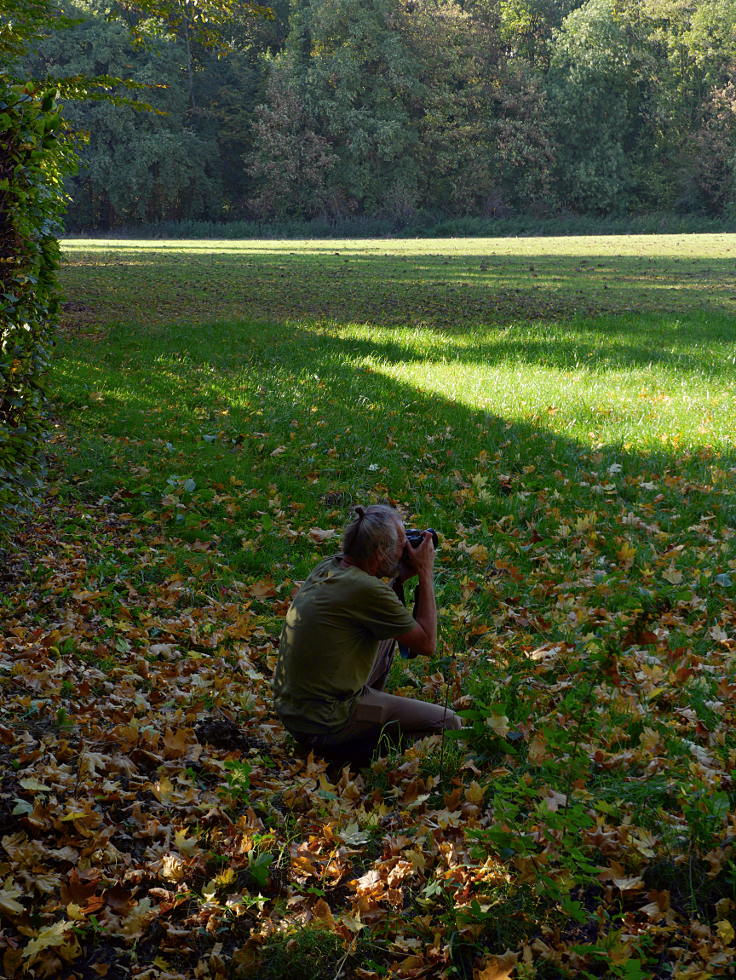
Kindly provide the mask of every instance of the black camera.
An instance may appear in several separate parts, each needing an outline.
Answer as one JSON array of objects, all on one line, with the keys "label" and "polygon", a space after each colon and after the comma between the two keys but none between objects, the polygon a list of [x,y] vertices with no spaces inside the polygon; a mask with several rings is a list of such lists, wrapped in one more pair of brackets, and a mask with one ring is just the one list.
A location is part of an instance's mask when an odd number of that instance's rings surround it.
[{"label": "black camera", "polygon": [[424,531],[412,528],[405,531],[407,542],[414,548],[418,546],[423,539],[424,533],[431,533],[432,538],[435,549],[438,547],[438,537],[436,532],[433,528],[429,528]]}]

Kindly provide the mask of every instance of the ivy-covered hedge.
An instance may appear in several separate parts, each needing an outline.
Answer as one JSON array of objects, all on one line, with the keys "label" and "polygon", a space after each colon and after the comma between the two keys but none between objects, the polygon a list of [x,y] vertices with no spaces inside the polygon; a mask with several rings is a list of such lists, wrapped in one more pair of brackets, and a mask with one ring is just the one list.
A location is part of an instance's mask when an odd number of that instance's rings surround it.
[{"label": "ivy-covered hedge", "polygon": [[62,124],[52,93],[42,93],[32,85],[16,85],[0,78],[0,540],[12,523],[11,519],[26,510],[37,494],[40,484],[45,416],[44,382],[59,305],[56,275],[59,254],[58,237],[64,202],[62,175],[68,158]]}]

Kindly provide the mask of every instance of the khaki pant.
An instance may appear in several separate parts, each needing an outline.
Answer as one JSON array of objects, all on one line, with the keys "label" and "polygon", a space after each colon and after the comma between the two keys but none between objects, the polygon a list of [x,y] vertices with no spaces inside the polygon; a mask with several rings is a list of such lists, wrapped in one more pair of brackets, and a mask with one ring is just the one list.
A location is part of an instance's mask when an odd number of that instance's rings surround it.
[{"label": "khaki pant", "polygon": [[383,691],[393,658],[395,641],[390,639],[380,643],[368,681],[357,701],[347,723],[337,731],[318,735],[294,734],[299,742],[323,754],[338,758],[351,758],[370,754],[383,738],[395,743],[404,733],[416,737],[441,732],[445,729],[458,729],[462,727],[462,719],[448,707],[387,693]]}]

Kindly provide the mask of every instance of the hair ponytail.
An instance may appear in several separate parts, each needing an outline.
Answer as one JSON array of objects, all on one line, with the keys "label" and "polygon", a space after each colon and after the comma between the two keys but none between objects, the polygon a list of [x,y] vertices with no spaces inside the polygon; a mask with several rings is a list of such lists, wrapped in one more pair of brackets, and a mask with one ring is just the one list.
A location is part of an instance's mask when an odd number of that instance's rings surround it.
[{"label": "hair ponytail", "polygon": [[343,554],[359,562],[363,562],[375,555],[387,555],[395,550],[398,540],[398,524],[401,519],[396,510],[386,505],[371,505],[367,507],[358,506],[354,507],[354,517],[345,529],[342,541]]}]

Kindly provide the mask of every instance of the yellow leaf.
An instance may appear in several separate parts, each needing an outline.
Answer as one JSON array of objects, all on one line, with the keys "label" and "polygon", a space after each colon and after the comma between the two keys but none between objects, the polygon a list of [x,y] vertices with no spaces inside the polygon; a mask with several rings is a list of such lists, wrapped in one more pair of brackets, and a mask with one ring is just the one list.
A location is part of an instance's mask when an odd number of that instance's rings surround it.
[{"label": "yellow leaf", "polygon": [[650,701],[654,700],[667,690],[666,685],[653,688],[647,695],[647,700]]},{"label": "yellow leaf", "polygon": [[493,714],[485,720],[487,725],[500,737],[504,739],[510,730],[508,723],[508,717],[504,715],[500,715]]},{"label": "yellow leaf", "polygon": [[178,850],[185,855],[190,856],[198,849],[198,842],[196,837],[188,838],[184,830],[180,830],[175,832],[175,844]]},{"label": "yellow leaf", "polygon": [[66,914],[71,921],[80,921],[84,919],[81,907],[77,904],[73,903],[69,903],[66,907]]},{"label": "yellow leaf", "polygon": [[397,966],[400,971],[400,975],[405,975],[409,971],[413,971],[414,975],[423,970],[426,965],[426,961],[423,956],[415,954],[411,954],[399,962]]},{"label": "yellow leaf", "polygon": [[173,881],[179,881],[184,878],[186,871],[186,867],[184,862],[180,856],[172,853],[167,853],[162,860],[161,873],[164,878]]},{"label": "yellow leaf", "polygon": [[512,951],[508,951],[503,954],[498,956],[493,956],[486,960],[483,967],[475,973],[475,980],[510,980],[513,974],[514,969],[518,962],[518,955]]},{"label": "yellow leaf", "polygon": [[481,564],[486,564],[489,556],[488,550],[483,544],[474,544],[467,549],[467,553],[471,556],[476,563]]},{"label": "yellow leaf", "polygon": [[260,580],[250,585],[248,590],[253,597],[258,598],[265,598],[274,596],[276,592],[273,582],[266,580]]},{"label": "yellow leaf", "polygon": [[219,874],[218,874],[214,880],[220,885],[230,885],[235,879],[235,872],[233,868],[230,867],[225,869]]},{"label": "yellow leaf", "polygon": [[324,899],[320,898],[315,904],[312,910],[313,916],[315,919],[321,922],[329,928],[334,928],[336,924],[330,908],[328,904]]},{"label": "yellow leaf", "polygon": [[427,865],[427,861],[423,852],[418,849],[410,849],[403,852],[404,856],[411,864],[413,869],[416,870],[423,871]]},{"label": "yellow leaf", "polygon": [[217,879],[211,879],[202,889],[202,893],[205,898],[209,901],[213,900],[216,894],[218,885]]},{"label": "yellow leaf", "polygon": [[658,732],[648,727],[645,727],[639,737],[639,741],[643,749],[647,752],[653,754],[658,747],[660,742],[660,737]]},{"label": "yellow leaf", "polygon": [[616,554],[621,563],[627,567],[631,565],[636,555],[636,548],[629,542],[626,540]]},{"label": "yellow leaf", "polygon": [[484,790],[477,781],[474,780],[465,790],[465,797],[468,802],[478,805],[480,805],[484,797]]},{"label": "yellow leaf", "polygon": [[89,815],[85,811],[81,810],[72,810],[64,815],[61,819],[61,822],[69,822],[80,819],[81,819]]},{"label": "yellow leaf", "polygon": [[21,896],[23,893],[20,887],[14,884],[9,877],[5,882],[5,887],[0,890],[0,911],[10,915],[21,914],[27,910],[19,903],[15,899]]},{"label": "yellow leaf", "polygon": [[674,565],[670,565],[670,567],[663,573],[662,577],[667,581],[674,585],[680,584],[683,580],[683,576],[681,572],[676,569]]},{"label": "yellow leaf", "polygon": [[540,764],[547,756],[547,745],[545,737],[542,733],[536,733],[533,737],[529,744],[528,751],[528,757],[529,761],[536,765]]},{"label": "yellow leaf", "polygon": [[20,786],[25,789],[37,792],[52,792],[51,788],[32,777],[18,780]]},{"label": "yellow leaf", "polygon": [[23,955],[25,959],[32,959],[45,949],[57,947],[61,946],[65,942],[66,934],[71,928],[71,923],[65,920],[61,920],[46,927],[42,928],[30,942],[24,948]]},{"label": "yellow leaf", "polygon": [[163,739],[163,743],[169,754],[173,756],[183,755],[194,740],[190,732],[185,729],[179,729],[175,732],[168,727]]},{"label": "yellow leaf", "polygon": [[639,890],[644,886],[643,878],[636,876],[631,877],[621,877],[612,879],[614,885],[619,888],[622,892]]},{"label": "yellow leaf", "polygon": [[172,800],[174,789],[172,782],[168,777],[164,776],[152,787],[152,793],[161,803],[166,804]]},{"label": "yellow leaf", "polygon": [[365,923],[362,922],[359,917],[355,917],[345,914],[340,917],[339,923],[353,933],[357,933],[366,927]]},{"label": "yellow leaf", "polygon": [[125,936],[129,938],[138,938],[143,933],[149,922],[155,915],[150,898],[146,897],[137,903],[130,911],[123,921],[122,926],[122,931]]},{"label": "yellow leaf", "polygon": [[657,842],[657,838],[648,831],[641,829],[635,834],[631,834],[631,840],[637,851],[646,857],[653,858],[656,854],[654,847]]},{"label": "yellow leaf", "polygon": [[721,942],[725,945],[730,945],[733,941],[736,934],[733,927],[729,921],[724,919],[717,922],[716,925],[716,929]]},{"label": "yellow leaf", "polygon": [[566,806],[567,802],[567,796],[552,789],[548,789],[544,798],[544,802],[550,812],[556,812],[562,806]]},{"label": "yellow leaf", "polygon": [[324,772],[319,773],[319,779],[320,789],[324,792],[330,793],[334,793],[336,789],[335,785],[331,783]]}]

